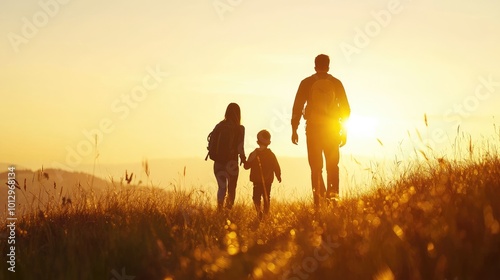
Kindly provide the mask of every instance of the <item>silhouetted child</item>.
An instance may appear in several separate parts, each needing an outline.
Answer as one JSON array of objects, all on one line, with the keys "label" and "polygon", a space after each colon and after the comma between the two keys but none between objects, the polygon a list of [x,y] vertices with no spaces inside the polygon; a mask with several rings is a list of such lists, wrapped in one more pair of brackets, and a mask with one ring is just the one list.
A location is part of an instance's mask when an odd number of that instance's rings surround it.
[{"label": "silhouetted child", "polygon": [[[261,130],[257,135],[257,144],[260,146],[254,150],[249,156],[244,166],[245,169],[250,169],[250,181],[254,184],[253,193],[253,200],[259,219],[261,219],[263,215],[267,215],[269,213],[270,203],[270,196],[272,183],[274,179],[274,174],[279,182],[281,182],[281,170],[275,154],[271,150],[267,148],[270,143],[271,135],[267,130]],[[261,206],[261,196],[264,201],[264,208],[262,213]]]}]

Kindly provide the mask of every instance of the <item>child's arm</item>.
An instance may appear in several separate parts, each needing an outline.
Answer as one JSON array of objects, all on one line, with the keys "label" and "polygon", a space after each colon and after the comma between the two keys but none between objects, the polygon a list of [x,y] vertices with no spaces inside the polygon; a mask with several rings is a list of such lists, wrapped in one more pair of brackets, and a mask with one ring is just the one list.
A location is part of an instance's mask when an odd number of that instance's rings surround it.
[{"label": "child's arm", "polygon": [[253,160],[255,159],[256,155],[255,156],[255,151],[254,151],[252,152],[251,152],[248,158],[244,163],[244,164],[243,168],[247,170],[251,168]]}]

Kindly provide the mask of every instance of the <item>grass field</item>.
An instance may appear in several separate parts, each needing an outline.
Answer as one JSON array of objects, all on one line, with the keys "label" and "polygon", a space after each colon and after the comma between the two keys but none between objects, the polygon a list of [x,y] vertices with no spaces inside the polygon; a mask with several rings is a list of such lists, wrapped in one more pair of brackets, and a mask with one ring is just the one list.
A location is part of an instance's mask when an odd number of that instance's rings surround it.
[{"label": "grass field", "polygon": [[[136,187],[120,184],[109,185],[105,192],[98,195],[90,191],[80,190],[70,203],[56,194],[47,204],[32,210],[30,214],[17,221],[16,232],[16,273],[8,272],[5,260],[1,264],[0,279],[292,279],[500,279],[500,160],[496,148],[489,148],[478,155],[458,160],[424,156],[425,160],[408,165],[397,177],[378,182],[373,191],[358,197],[340,200],[336,205],[324,205],[316,212],[312,206],[312,199],[295,202],[271,202],[271,215],[259,223],[251,204],[238,204],[230,211],[221,213],[216,211],[213,203],[201,192],[167,191],[152,187]],[[5,259],[9,246],[3,239],[0,247]],[[18,197],[26,190],[17,190]]]}]

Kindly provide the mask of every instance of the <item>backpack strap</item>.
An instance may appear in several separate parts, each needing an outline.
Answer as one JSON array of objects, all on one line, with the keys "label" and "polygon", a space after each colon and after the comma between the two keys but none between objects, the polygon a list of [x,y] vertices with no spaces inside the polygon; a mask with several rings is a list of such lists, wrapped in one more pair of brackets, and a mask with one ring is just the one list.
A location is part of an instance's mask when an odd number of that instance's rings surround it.
[{"label": "backpack strap", "polygon": [[[205,158],[205,161],[207,161],[209,157],[210,152],[209,147],[208,145],[207,147],[207,151],[208,149],[207,154]],[[210,143],[210,139],[212,132],[210,132],[207,136],[207,142]]]}]

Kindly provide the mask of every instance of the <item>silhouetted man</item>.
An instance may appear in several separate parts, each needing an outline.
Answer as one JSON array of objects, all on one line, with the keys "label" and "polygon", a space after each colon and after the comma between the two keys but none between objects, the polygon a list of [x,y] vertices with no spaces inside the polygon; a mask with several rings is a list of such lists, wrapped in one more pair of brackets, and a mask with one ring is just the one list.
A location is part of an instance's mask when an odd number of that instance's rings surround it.
[{"label": "silhouetted man", "polygon": [[[335,198],[339,193],[339,148],[345,144],[346,139],[344,131],[341,135],[342,123],[350,116],[350,108],[343,85],[340,81],[328,73],[330,61],[328,55],[320,54],[315,59],[315,74],[302,80],[298,89],[293,106],[291,125],[292,125],[292,143],[298,144],[298,136],[297,131],[302,115],[306,121],[306,137],[307,143],[308,159],[311,170],[311,178],[314,201],[315,205],[319,207],[320,197],[325,197],[325,192],[329,199]],[[325,157],[327,176],[327,186],[326,189],[322,175],[323,163],[323,153]]]}]

